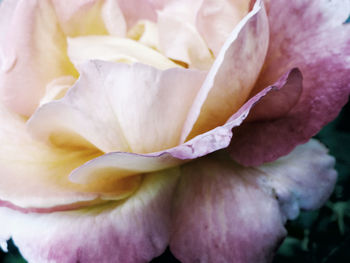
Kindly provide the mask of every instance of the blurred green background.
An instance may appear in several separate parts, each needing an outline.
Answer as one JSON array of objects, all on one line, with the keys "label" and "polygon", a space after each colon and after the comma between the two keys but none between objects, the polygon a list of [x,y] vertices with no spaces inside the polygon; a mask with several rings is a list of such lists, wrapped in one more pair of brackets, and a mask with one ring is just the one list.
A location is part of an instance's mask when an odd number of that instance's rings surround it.
[{"label": "blurred green background", "polygon": [[[336,168],[339,174],[338,181],[333,194],[328,202],[320,210],[309,212],[302,212],[298,219],[287,223],[288,236],[278,251],[273,263],[346,263],[350,262],[350,102],[343,109],[338,118],[329,124],[315,137],[321,141],[330,149],[330,153],[337,159]],[[18,263],[27,261],[22,259],[14,245],[9,241],[9,253],[0,253],[0,262],[7,263]],[[169,263],[178,262],[168,250],[161,256],[153,260],[153,263],[165,262]]]}]

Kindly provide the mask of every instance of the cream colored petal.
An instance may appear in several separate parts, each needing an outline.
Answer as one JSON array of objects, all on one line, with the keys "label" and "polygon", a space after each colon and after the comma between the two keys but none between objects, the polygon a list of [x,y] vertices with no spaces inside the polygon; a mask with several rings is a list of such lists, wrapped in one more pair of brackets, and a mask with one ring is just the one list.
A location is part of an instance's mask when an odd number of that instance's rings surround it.
[{"label": "cream colored petal", "polygon": [[105,199],[120,199],[125,197],[132,193],[139,184],[140,177],[122,178],[117,176],[111,181],[100,181],[93,184],[78,185],[69,181],[69,175],[71,171],[88,161],[103,154],[97,150],[85,149],[71,149],[67,150],[55,148],[51,148],[42,143],[36,141],[27,133],[25,123],[21,118],[16,115],[9,113],[5,108],[1,107],[0,112],[1,119],[0,132],[0,202],[6,205],[19,207],[25,209],[37,211],[45,210],[46,211],[52,210],[69,209],[101,202]]},{"label": "cream colored petal", "polygon": [[70,175],[70,181],[83,184],[89,184],[103,180],[112,181],[117,177],[126,177],[132,175],[149,173],[177,166],[186,162],[175,156],[176,152],[170,149],[171,150],[158,153],[145,155],[122,152],[114,152],[103,155],[94,159],[75,169]]},{"label": "cream colored petal", "polygon": [[47,103],[51,101],[59,99],[63,97],[76,80],[74,77],[70,76],[64,76],[51,81],[46,87],[46,92],[44,96],[40,101],[40,105]]},{"label": "cream colored petal", "polygon": [[127,27],[125,19],[122,11],[120,8],[117,0],[105,0],[105,3],[103,4],[102,11],[102,15],[104,23],[109,34],[121,37],[125,36],[127,31]]},{"label": "cream colored petal", "polygon": [[86,37],[68,38],[68,54],[72,62],[79,68],[79,64],[80,64],[89,60],[97,59],[106,61],[123,62],[131,64],[137,62],[149,65],[161,69],[166,69],[179,66],[158,52],[150,48],[131,39],[115,37],[116,36],[84,36]]},{"label": "cream colored petal", "polygon": [[190,67],[205,70],[210,68],[214,60],[214,58],[205,42],[197,30],[196,27],[188,22],[184,21],[182,17],[175,16],[171,14],[167,14],[166,12],[158,12],[158,21],[160,48],[163,53],[169,58],[187,63]]},{"label": "cream colored petal", "polygon": [[249,11],[249,3],[252,1],[242,0],[204,0],[198,12],[196,23],[198,30],[205,40],[209,47],[213,52],[217,56],[223,45],[236,25],[238,24]]},{"label": "cream colored petal", "polygon": [[104,35],[108,34],[108,29],[107,31],[106,25],[103,19],[102,8],[105,0],[73,0],[75,1],[67,0],[52,0],[58,18],[61,26],[65,34],[71,37],[79,36],[84,35]]},{"label": "cream colored petal", "polygon": [[[161,71],[149,66],[141,64],[128,65],[121,63],[114,63],[99,61],[90,61],[82,66],[80,78],[63,99],[43,105],[33,116],[28,123],[31,132],[39,139],[45,139],[65,133],[60,139],[66,139],[65,145],[69,146],[76,142],[76,135],[84,139],[104,152],[123,151],[139,153],[147,153],[161,151],[178,145],[185,119],[205,76],[203,72],[178,68]],[[66,134],[75,135],[75,140],[68,140]]]},{"label": "cream colored petal", "polygon": [[160,50],[159,41],[159,34],[157,24],[153,22],[145,20],[140,20],[134,27],[129,30],[127,36],[132,39],[142,44],[159,51]]},{"label": "cream colored petal", "polygon": [[127,28],[123,13],[119,6],[118,0],[76,0],[72,1],[68,0],[53,0],[54,5],[61,25],[66,35],[73,37],[85,35],[105,35],[109,34],[122,37],[125,36]]}]

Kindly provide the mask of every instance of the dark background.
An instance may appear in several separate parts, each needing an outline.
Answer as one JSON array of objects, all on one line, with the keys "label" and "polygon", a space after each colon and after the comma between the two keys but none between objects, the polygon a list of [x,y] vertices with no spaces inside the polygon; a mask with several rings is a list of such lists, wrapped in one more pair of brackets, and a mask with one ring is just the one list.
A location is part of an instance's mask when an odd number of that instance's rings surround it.
[{"label": "dark background", "polygon": [[[288,236],[278,251],[273,263],[349,263],[350,261],[350,102],[343,109],[341,113],[336,120],[329,124],[315,137],[321,141],[330,149],[330,153],[337,159],[336,168],[339,174],[337,183],[335,190],[330,199],[322,208],[316,211],[308,212],[302,212],[298,219],[287,223]],[[0,262],[7,263],[13,263],[26,262],[19,254],[16,248],[10,240],[9,245],[9,253],[4,253],[0,252]],[[161,256],[151,262],[156,263],[164,262],[173,263],[178,262],[168,250]]]}]

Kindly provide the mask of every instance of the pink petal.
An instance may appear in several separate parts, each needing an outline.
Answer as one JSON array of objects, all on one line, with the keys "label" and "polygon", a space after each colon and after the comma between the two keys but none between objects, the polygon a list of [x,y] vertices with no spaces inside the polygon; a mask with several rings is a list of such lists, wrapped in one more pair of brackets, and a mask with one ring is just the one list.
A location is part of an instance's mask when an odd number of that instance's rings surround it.
[{"label": "pink petal", "polygon": [[333,168],[336,160],[331,156],[327,155],[328,149],[316,140],[312,139],[308,143],[298,146],[288,155],[281,158],[274,162],[262,165],[258,169],[266,174],[267,176],[263,184],[274,189],[274,193],[278,199],[282,210],[288,219],[295,219],[299,213],[299,209],[308,210],[317,209],[321,207],[329,197],[336,182],[337,174]]},{"label": "pink petal", "polygon": [[[231,155],[235,160],[244,165],[258,165],[267,161],[278,158],[278,154],[281,149],[289,148],[289,144],[285,143],[285,135],[286,129],[291,130],[296,129],[303,133],[303,126],[282,126],[276,133],[274,125],[280,124],[286,120],[286,115],[299,99],[302,88],[302,77],[299,71],[295,69],[284,74],[272,87],[275,87],[275,91],[271,92],[259,101],[254,107],[248,117],[249,122],[244,123],[233,131],[233,136],[229,150]],[[278,141],[281,143],[276,148],[273,142]]]},{"label": "pink petal", "polygon": [[2,6],[0,15],[10,19],[4,22],[6,27],[11,28],[11,30],[0,31],[0,51],[2,58],[0,76],[0,100],[15,112],[28,116],[35,110],[41,98],[44,94],[46,85],[55,78],[66,75],[75,75],[76,72],[73,66],[69,61],[65,51],[66,42],[65,37],[58,24],[55,14],[55,10],[49,1],[18,1],[12,15],[4,14],[2,12],[11,12],[6,8],[8,0],[0,5]]},{"label": "pink petal", "polygon": [[242,0],[235,1],[229,0],[204,0],[199,10],[196,22],[197,27],[199,31],[204,38],[209,47],[215,55],[218,55],[222,47],[226,40],[229,36],[233,29],[249,11],[249,7],[250,1]]},{"label": "pink petal", "polygon": [[[295,105],[300,99],[300,94],[303,88],[302,81],[302,77],[299,71],[294,69],[285,74],[273,85],[278,91],[270,93],[256,104],[248,118],[249,122],[244,123],[233,131],[233,136],[229,150],[231,155],[235,160],[244,165],[259,165],[270,160],[274,160],[280,156],[281,151],[286,152],[290,148],[290,144],[286,142],[285,134],[295,130],[301,134],[305,132],[301,122],[296,122],[295,117],[289,115]],[[289,125],[284,125],[284,122],[289,119]],[[276,130],[276,125],[280,125],[280,129]],[[276,141],[280,143],[278,146],[275,145]]]},{"label": "pink petal", "polygon": [[94,182],[90,184],[80,185],[70,182],[68,177],[71,171],[88,161],[102,154],[96,150],[82,149],[63,149],[53,148],[32,139],[29,135],[26,130],[25,122],[18,116],[10,113],[1,106],[0,111],[1,120],[0,131],[0,206],[6,206],[27,211],[35,211],[39,212],[57,210],[66,210],[93,204],[104,202],[104,199],[121,199],[131,194],[139,186],[140,178],[136,176],[134,177],[126,178],[115,176],[112,181],[98,182]]},{"label": "pink petal", "polygon": [[276,249],[286,234],[283,224],[287,218],[296,218],[299,206],[305,209],[314,209],[324,202],[333,188],[337,174],[333,169],[334,159],[326,154],[325,148],[314,140],[307,144],[299,147],[287,157],[263,167],[251,168],[245,168],[234,163],[224,154],[200,160],[184,166],[181,179],[176,194],[176,199],[173,212],[174,218],[170,243],[170,247],[175,256],[183,262],[233,262],[237,263],[270,262]]},{"label": "pink petal", "polygon": [[[62,100],[46,104],[39,108],[29,122],[29,129],[40,139],[47,139],[51,136],[59,137],[60,143],[69,145],[74,142],[65,134],[72,134],[76,137],[80,136],[104,152],[123,151],[141,153],[154,152],[173,147],[179,144],[183,124],[204,77],[202,72],[177,68],[161,71],[146,65],[138,64],[130,65],[97,61],[86,63],[81,70],[81,77]],[[64,132],[64,136],[59,136],[60,132]],[[68,141],[62,142],[65,138]]]},{"label": "pink petal", "polygon": [[299,100],[302,93],[302,77],[301,72],[297,69],[293,69],[286,74],[285,74],[273,85],[276,89],[263,98],[255,105],[248,118],[249,121],[260,121],[277,119],[286,115],[296,105]]},{"label": "pink petal", "polygon": [[189,139],[197,135],[221,125],[227,121],[233,113],[237,111],[244,103],[247,100],[260,71],[266,54],[268,42],[268,23],[265,10],[262,2],[258,1],[251,12],[238,24],[230,35],[215,61],[203,85],[196,98],[184,127],[182,138],[185,139],[190,132]]},{"label": "pink petal", "polygon": [[[299,70],[295,69],[284,74],[273,86],[275,91],[270,92],[255,105],[247,119],[249,121],[234,129],[232,140],[229,149],[231,155],[235,160],[244,165],[258,165],[271,159],[275,159],[279,156],[278,153],[284,147],[289,147],[289,145],[283,144],[285,140],[284,133],[286,129],[298,129],[295,127],[291,126],[282,126],[278,132],[275,131],[275,124],[285,120],[285,117],[291,109],[299,100],[302,89],[302,77]],[[282,143],[276,147],[270,142],[279,140]],[[299,129],[302,133],[302,125]],[[265,129],[261,129],[262,125]]]},{"label": "pink petal", "polygon": [[[254,90],[259,90],[275,81],[281,75],[291,68],[297,66],[303,74],[303,92],[299,101],[291,111],[284,117],[270,122],[253,123],[240,132],[239,140],[247,142],[254,147],[254,152],[250,151],[250,159],[237,159],[246,165],[257,165],[267,161],[272,161],[289,152],[297,145],[306,141],[320,130],[323,126],[336,117],[342,107],[348,99],[350,91],[350,24],[343,24],[349,15],[350,5],[349,1],[345,0],[336,1],[318,0],[281,1],[277,0],[271,0],[269,6],[270,38],[270,45],[264,68]],[[245,147],[246,143],[241,142],[239,147]]]},{"label": "pink petal", "polygon": [[271,196],[260,189],[256,181],[260,174],[237,166],[230,162],[206,159],[184,168],[181,182],[179,188],[173,213],[174,217],[173,226],[170,243],[170,248],[174,255],[182,262],[233,262],[237,263],[268,262],[272,257],[275,250],[287,233],[283,226],[284,221],[279,209],[278,202]]},{"label": "pink petal", "polygon": [[66,212],[57,212],[46,214],[29,213],[24,214],[5,208],[0,208],[0,240],[12,238],[22,254],[29,262],[58,262],[62,263],[75,262],[123,262],[128,263],[147,262],[163,252],[168,243],[169,237],[170,213],[172,195],[178,172],[169,170],[163,173],[148,175],[137,192],[126,201],[118,203],[114,202],[103,206],[97,206],[84,209]]}]

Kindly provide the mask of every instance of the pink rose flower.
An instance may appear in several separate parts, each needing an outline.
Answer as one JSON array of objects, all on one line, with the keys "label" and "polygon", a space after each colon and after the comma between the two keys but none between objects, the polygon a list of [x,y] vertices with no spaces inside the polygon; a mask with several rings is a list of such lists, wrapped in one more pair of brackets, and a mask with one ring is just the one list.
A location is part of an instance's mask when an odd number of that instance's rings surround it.
[{"label": "pink rose flower", "polygon": [[304,0],[283,1],[279,0],[101,0],[3,0],[0,5],[0,234],[1,247],[6,251],[6,241],[12,238],[24,257],[30,262],[146,262],[159,255],[169,246],[173,254],[182,262],[269,262],[278,246],[286,235],[285,222],[298,216],[299,210],[317,209],[329,197],[335,182],[334,160],[323,145],[310,138],[337,115],[350,94],[350,25],[345,23],[350,11],[350,1]]}]

